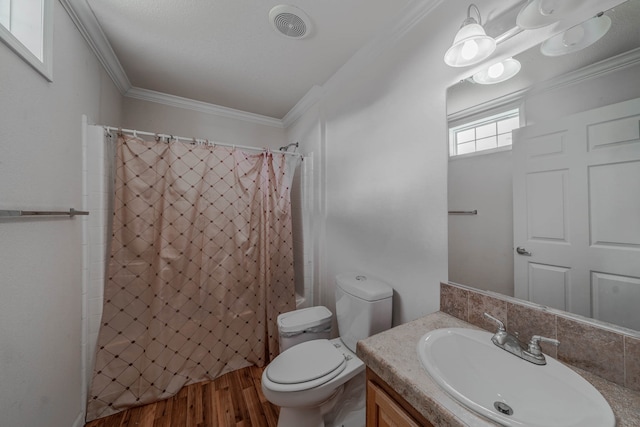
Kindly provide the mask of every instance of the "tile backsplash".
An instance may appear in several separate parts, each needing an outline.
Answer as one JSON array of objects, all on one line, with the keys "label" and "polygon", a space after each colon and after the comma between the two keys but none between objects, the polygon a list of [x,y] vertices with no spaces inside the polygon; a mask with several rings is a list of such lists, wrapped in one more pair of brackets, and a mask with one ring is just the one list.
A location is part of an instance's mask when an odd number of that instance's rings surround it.
[{"label": "tile backsplash", "polygon": [[543,343],[542,348],[543,352],[563,362],[593,373],[605,379],[636,391],[640,391],[640,338],[615,330],[615,327],[601,327],[594,322],[582,321],[574,316],[565,316],[511,297],[504,296],[453,284],[441,283],[440,310],[491,332],[495,332],[496,326],[485,318],[482,313],[486,312],[503,321],[508,331],[517,332],[520,339],[526,343],[533,334],[558,339],[561,343],[559,347]]}]

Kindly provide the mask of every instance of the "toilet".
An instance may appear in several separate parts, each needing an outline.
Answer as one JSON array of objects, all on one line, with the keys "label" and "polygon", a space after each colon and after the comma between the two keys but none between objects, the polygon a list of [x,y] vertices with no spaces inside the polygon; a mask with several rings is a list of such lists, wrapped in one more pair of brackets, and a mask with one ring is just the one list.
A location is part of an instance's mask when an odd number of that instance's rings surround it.
[{"label": "toilet", "polygon": [[343,394],[346,383],[364,371],[365,365],[355,354],[357,341],[390,328],[391,324],[393,290],[387,283],[360,274],[344,273],[336,276],[336,312],[340,338],[330,339],[331,312],[325,307],[313,307],[281,314],[278,318],[281,353],[265,369],[262,376],[262,390],[267,400],[281,408],[277,427],[324,427],[324,414],[332,410]]}]

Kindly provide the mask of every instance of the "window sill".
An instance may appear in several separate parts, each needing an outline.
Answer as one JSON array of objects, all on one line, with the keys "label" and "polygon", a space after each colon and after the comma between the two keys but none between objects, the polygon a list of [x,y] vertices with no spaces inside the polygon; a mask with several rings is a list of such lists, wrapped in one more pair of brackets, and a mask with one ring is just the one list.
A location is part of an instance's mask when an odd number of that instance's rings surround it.
[{"label": "window sill", "polygon": [[484,150],[471,153],[463,154],[461,155],[449,156],[449,161],[453,161],[466,158],[479,156],[493,154],[512,150],[512,145],[506,145],[508,146],[499,147],[492,149]]}]

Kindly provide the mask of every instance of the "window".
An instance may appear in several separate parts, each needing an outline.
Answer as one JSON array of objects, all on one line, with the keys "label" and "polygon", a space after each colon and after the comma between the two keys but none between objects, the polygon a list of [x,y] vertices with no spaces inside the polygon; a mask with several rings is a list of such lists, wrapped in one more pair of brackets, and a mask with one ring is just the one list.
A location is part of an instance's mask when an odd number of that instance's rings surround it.
[{"label": "window", "polygon": [[489,150],[496,150],[511,146],[512,142],[512,130],[518,128],[520,123],[519,114],[519,109],[513,109],[505,112],[469,122],[450,128],[449,135],[450,157],[457,156]]},{"label": "window", "polygon": [[52,14],[53,4],[52,0],[0,0],[0,39],[51,82],[52,78],[51,53],[52,31]]}]

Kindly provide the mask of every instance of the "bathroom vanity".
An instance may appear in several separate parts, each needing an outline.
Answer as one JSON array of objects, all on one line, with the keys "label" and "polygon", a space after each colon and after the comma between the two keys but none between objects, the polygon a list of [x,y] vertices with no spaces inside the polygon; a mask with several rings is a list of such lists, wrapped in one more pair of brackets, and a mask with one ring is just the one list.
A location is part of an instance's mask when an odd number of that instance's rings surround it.
[{"label": "bathroom vanity", "polygon": [[413,407],[397,392],[370,369],[368,367],[366,371],[367,384],[366,391],[367,395],[366,412],[367,426],[429,427],[433,427],[433,425]]},{"label": "bathroom vanity", "polygon": [[[462,328],[479,329],[478,327],[442,312],[437,312],[358,342],[357,355],[367,364],[367,426],[384,426],[388,425],[411,426],[494,426],[499,425],[471,411],[459,403],[442,389],[430,376],[423,367],[418,358],[416,348],[419,339],[427,332],[442,328]],[[640,425],[640,393],[603,379],[591,373],[568,365],[595,387],[607,401],[614,412],[617,427]]]}]

